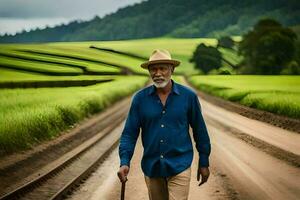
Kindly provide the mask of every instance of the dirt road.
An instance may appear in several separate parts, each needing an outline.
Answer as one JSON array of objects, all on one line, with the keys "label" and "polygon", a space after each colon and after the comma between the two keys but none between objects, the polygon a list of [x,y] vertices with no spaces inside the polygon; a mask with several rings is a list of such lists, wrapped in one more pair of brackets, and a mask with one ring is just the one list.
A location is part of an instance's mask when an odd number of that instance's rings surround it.
[{"label": "dirt road", "polygon": [[[204,199],[280,199],[300,199],[300,170],[299,166],[292,165],[281,159],[279,159],[264,151],[264,146],[256,147],[235,136],[230,129],[224,129],[223,125],[233,127],[254,138],[258,138],[268,144],[275,147],[273,151],[282,150],[285,152],[291,152],[295,159],[300,155],[300,135],[295,133],[271,126],[267,124],[246,118],[213,105],[208,102],[201,100],[202,109],[207,125],[211,139],[212,147],[212,151],[210,159],[210,167],[211,175],[207,183],[198,188],[196,178],[196,167],[197,159],[195,156],[192,168],[192,177],[189,200]],[[116,176],[119,162],[116,149],[106,162],[108,167],[99,169],[90,180],[94,180],[94,182],[87,181],[85,186],[75,193],[71,198],[74,199],[106,199],[110,200],[119,199],[120,193],[120,184]],[[147,191],[140,165],[140,161],[143,151],[139,140],[132,162],[129,177],[126,187],[126,200],[140,200],[147,199]],[[105,180],[101,180],[101,183],[96,186],[98,173],[106,174]],[[85,189],[85,193],[81,192]]]}]

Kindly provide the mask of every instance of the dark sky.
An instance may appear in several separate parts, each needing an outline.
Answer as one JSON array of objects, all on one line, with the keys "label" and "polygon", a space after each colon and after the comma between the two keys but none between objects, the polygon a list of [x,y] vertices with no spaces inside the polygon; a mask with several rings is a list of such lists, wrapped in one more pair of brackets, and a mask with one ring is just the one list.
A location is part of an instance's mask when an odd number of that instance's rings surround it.
[{"label": "dark sky", "polygon": [[0,0],[0,34],[7,33],[14,33],[23,29],[29,30],[30,28],[41,27],[45,27],[46,24],[50,26],[57,24],[64,23],[68,22],[72,20],[79,19],[85,20],[90,19],[97,15],[101,17],[112,12],[114,12],[119,8],[134,4],[144,0]]}]

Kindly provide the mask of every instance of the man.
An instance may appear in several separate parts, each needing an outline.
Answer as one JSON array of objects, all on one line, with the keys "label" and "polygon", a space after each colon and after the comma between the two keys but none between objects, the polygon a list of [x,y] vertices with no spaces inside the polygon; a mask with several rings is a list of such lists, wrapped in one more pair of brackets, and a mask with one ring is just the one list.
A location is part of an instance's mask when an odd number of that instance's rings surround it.
[{"label": "man", "polygon": [[118,176],[121,182],[126,182],[130,167],[130,161],[132,157],[138,136],[141,128],[141,134],[144,151],[142,161],[142,168],[148,190],[150,200],[181,200],[188,199],[191,171],[191,165],[193,157],[193,151],[191,138],[189,134],[189,124],[193,130],[193,137],[196,143],[196,148],[199,154],[199,159],[197,177],[198,182],[201,174],[201,181],[200,185],[206,182],[209,176],[209,157],[211,149],[210,140],[202,114],[200,104],[196,93],[190,89],[175,82],[170,78],[175,69],[181,62],[172,59],[168,51],[164,50],[155,50],[150,57],[149,61],[142,64],[141,67],[148,70],[154,84],[135,93],[133,97],[127,119],[121,136],[119,149],[120,163],[120,168],[118,172]]}]

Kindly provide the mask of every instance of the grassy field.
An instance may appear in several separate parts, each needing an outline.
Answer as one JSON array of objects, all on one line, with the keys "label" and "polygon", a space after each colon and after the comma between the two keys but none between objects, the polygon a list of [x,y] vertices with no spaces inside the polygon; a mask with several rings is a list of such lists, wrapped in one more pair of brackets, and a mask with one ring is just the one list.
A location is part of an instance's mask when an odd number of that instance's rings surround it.
[{"label": "grassy field", "polygon": [[214,76],[193,76],[189,78],[189,81],[197,88],[213,95],[221,97],[228,100],[238,102],[244,105],[255,108],[294,118],[300,118],[300,76],[267,76],[245,75],[237,75],[225,76],[218,75]]},{"label": "grassy field", "polygon": [[[95,50],[83,45],[80,49],[76,46],[73,47],[72,44],[57,47],[45,44],[30,44],[22,45],[18,44],[16,45],[0,45],[1,50],[0,53],[0,64],[7,66],[17,65],[18,68],[22,67],[25,68],[33,68],[37,65],[43,66],[42,70],[49,70],[61,72],[59,71],[63,70],[67,71],[70,70],[74,71],[75,70],[81,72],[81,74],[84,74],[84,70],[81,68],[85,68],[89,71],[94,72],[101,72],[105,71],[110,72],[117,72],[123,69],[128,69],[136,73],[145,73],[144,70],[134,66],[139,65],[140,60],[110,53]],[[14,57],[7,57],[7,54],[14,55]]]},{"label": "grassy field", "polygon": [[[173,58],[181,61],[181,66],[176,69],[176,73],[187,75],[199,74],[199,70],[194,68],[194,63],[190,63],[189,60],[192,56],[193,52],[200,43],[203,43],[210,46],[217,46],[217,40],[210,38],[183,39],[167,38],[155,38],[153,39],[142,39],[138,40],[118,41],[108,41],[96,42],[92,45],[103,48],[109,48],[123,52],[126,52],[140,55],[144,57],[149,57],[154,49],[168,49],[171,53]],[[233,50],[223,48],[219,48],[224,58],[234,65],[238,64],[242,58]],[[227,63],[223,62],[222,66],[227,66]],[[240,38],[238,37],[234,39],[239,42]]]},{"label": "grassy field", "polygon": [[219,50],[222,54],[223,58],[224,58],[229,62],[234,65],[236,65],[242,61],[242,57],[236,54],[238,53],[234,50],[223,48],[219,48]]},{"label": "grassy field", "polygon": [[[143,86],[148,79],[148,72],[140,67],[141,63],[147,60],[154,49],[163,48],[169,50],[174,58],[180,60],[182,64],[175,71],[177,75],[173,77],[178,83],[183,83],[183,75],[189,77],[189,81],[201,90],[224,98],[233,101],[237,101],[245,105],[296,118],[300,118],[299,97],[299,76],[191,76],[199,73],[189,61],[197,45],[202,42],[214,46],[218,43],[216,39],[186,39],[154,38],[150,39],[119,41],[64,42],[37,44],[0,44],[0,83],[8,88],[7,83],[16,82],[18,84],[33,81],[39,83],[45,81],[73,81],[102,80],[112,79],[114,81],[87,86],[61,85],[64,87],[42,88],[35,89],[31,88],[23,89],[0,89],[0,120],[4,123],[0,123],[0,152],[10,152],[29,148],[41,142],[58,136],[61,131],[69,128],[75,123],[87,116],[99,112],[120,98],[130,94]],[[234,50],[219,48],[226,60],[235,65],[241,60]],[[103,48],[114,50],[113,52],[105,50]]]},{"label": "grassy field", "polygon": [[118,77],[122,77],[125,75],[109,75],[105,76],[97,75],[92,76],[90,75],[70,76],[53,76],[43,75],[36,73],[31,73],[9,69],[1,69],[0,67],[0,83],[3,82],[13,82],[32,81],[48,81],[53,80],[51,81],[62,80],[94,80],[109,79],[113,79]]},{"label": "grassy field", "polygon": [[83,72],[85,70],[92,71],[96,71],[116,72],[120,72],[120,69],[118,67],[110,66],[106,66],[103,64],[97,64],[92,62],[84,61],[78,59],[76,60],[68,58],[51,56],[47,55],[36,54],[28,52],[15,51],[7,49],[2,50],[0,50],[0,62],[3,63],[3,59],[9,59],[15,61],[21,61],[29,63],[36,63],[37,65],[44,64],[42,65],[53,64],[49,66],[52,66],[55,70],[56,66],[59,66],[69,68],[76,68]]},{"label": "grassy field", "polygon": [[[214,46],[217,44],[217,40],[213,39],[185,39],[163,38],[155,38],[153,39],[142,39],[138,40],[118,41],[109,41],[93,42],[77,43],[73,43],[73,45],[77,45],[80,48],[82,44],[88,46],[91,44],[97,47],[106,48],[110,48],[116,50],[140,55],[147,58],[149,57],[154,49],[168,49],[174,59],[177,59],[181,61],[181,67],[176,69],[176,72],[187,75],[196,74],[200,72],[194,68],[194,64],[189,62],[189,60],[193,54],[193,52],[198,44],[203,43]],[[65,43],[56,43],[57,46],[61,45],[65,45]]]},{"label": "grassy field", "polygon": [[0,141],[1,151],[10,152],[19,149],[26,149],[43,140],[55,137],[62,131],[69,128],[75,123],[87,116],[99,112],[121,98],[130,94],[143,86],[149,78],[141,76],[136,77],[119,77],[112,82],[85,87],[53,88],[27,89],[7,89],[1,90],[0,101]]},{"label": "grassy field", "polygon": [[[147,71],[143,70],[139,66],[144,60],[135,58],[128,56],[113,53],[90,48],[90,46],[93,46],[101,48],[107,48],[122,52],[135,54],[147,58],[149,57],[154,49],[168,49],[171,53],[173,58],[181,61],[181,66],[174,72],[181,74],[190,75],[199,73],[199,70],[194,68],[194,64],[189,62],[197,45],[204,42],[207,45],[216,46],[218,40],[206,38],[186,39],[162,38],[154,38],[150,39],[129,40],[119,41],[100,41],[78,42],[61,42],[41,44],[26,44],[0,45],[1,51],[10,52],[17,52],[13,54],[26,56],[30,58],[35,58],[47,61],[54,61],[69,64],[75,64],[87,67],[92,70],[97,70],[97,68],[102,71],[101,67],[105,68],[104,63],[108,64],[111,67],[106,70],[117,70],[118,66],[126,67],[134,72],[147,75]],[[225,59],[228,59],[231,63],[236,64],[241,59],[232,51],[227,49],[221,48],[221,51]]]},{"label": "grassy field", "polygon": [[78,68],[75,67],[65,66],[49,63],[40,63],[32,62],[25,60],[16,59],[7,57],[0,56],[0,62],[2,66],[7,66],[8,68],[15,69],[23,70],[28,71],[32,71],[50,73],[58,73],[56,74],[63,73],[67,73],[77,75],[83,74],[82,70]]}]

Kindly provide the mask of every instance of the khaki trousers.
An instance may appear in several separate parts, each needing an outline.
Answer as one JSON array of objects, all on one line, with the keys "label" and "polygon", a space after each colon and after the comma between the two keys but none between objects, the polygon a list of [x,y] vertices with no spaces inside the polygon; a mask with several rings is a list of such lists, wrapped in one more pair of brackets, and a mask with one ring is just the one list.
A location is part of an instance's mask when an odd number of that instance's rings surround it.
[{"label": "khaki trousers", "polygon": [[177,175],[164,178],[152,178],[145,176],[145,181],[148,189],[149,199],[152,200],[187,200],[188,198],[190,184],[191,174],[191,169],[189,166],[189,168],[178,174]]}]

